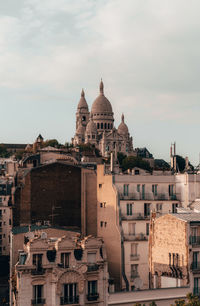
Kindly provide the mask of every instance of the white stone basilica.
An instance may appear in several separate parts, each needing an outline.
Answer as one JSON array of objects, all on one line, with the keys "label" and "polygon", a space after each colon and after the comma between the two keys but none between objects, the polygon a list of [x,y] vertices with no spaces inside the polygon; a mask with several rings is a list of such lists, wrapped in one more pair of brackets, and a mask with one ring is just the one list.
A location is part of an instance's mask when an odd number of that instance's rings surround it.
[{"label": "white stone basilica", "polygon": [[100,94],[95,100],[92,105],[91,112],[89,112],[88,104],[87,104],[84,91],[82,89],[80,100],[78,104],[76,115],[76,132],[74,138],[72,139],[73,145],[88,144],[86,143],[94,144],[96,148],[100,150],[102,156],[108,156],[112,152],[116,153],[121,152],[127,155],[136,155],[133,149],[133,145],[132,138],[129,133],[128,128],[124,121],[124,115],[122,114],[121,122],[117,130],[114,126],[114,115],[111,104],[104,94],[104,86],[101,80],[100,87]]}]

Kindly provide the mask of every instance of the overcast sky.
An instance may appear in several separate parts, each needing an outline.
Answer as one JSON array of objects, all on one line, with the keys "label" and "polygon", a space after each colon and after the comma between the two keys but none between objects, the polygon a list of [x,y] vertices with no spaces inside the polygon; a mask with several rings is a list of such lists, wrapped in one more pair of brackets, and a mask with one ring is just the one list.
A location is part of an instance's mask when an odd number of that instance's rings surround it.
[{"label": "overcast sky", "polygon": [[147,147],[154,157],[169,160],[169,149],[171,142],[176,141],[178,154],[189,157],[192,163],[197,164],[199,160],[200,144],[200,21],[200,0],[192,0],[79,0],[0,0],[0,142],[19,143],[32,143],[40,132],[45,139],[56,138],[63,143],[71,140],[75,131],[75,113],[80,96],[81,88],[85,88],[86,98],[90,108],[98,93],[100,78],[103,78],[106,96],[111,102],[115,116],[115,127],[119,125],[122,111],[125,116],[125,121],[133,138],[134,147]]}]

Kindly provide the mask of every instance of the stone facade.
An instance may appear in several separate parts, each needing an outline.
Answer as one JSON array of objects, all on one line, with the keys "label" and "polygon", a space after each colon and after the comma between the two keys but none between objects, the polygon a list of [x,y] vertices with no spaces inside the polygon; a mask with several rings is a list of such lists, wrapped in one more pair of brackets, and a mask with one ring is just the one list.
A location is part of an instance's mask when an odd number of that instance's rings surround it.
[{"label": "stone facade", "polygon": [[107,305],[107,289],[108,278],[106,254],[104,245],[101,239],[89,236],[81,239],[79,234],[75,232],[67,232],[65,236],[61,238],[47,238],[46,232],[39,232],[34,237],[29,235],[24,246],[24,251],[19,251],[19,261],[16,266],[16,282],[13,291],[13,299],[14,305],[26,306],[32,304],[53,306],[60,305],[98,305],[100,306]]},{"label": "stone facade", "polygon": [[149,245],[149,262],[151,278],[151,287],[156,288],[177,287],[186,286],[190,286],[190,292],[199,295],[200,291],[200,266],[199,262],[200,260],[199,256],[200,246],[200,213],[195,213],[190,211],[190,212],[182,214],[180,213],[172,215],[167,215],[156,219],[152,218],[151,225]]}]

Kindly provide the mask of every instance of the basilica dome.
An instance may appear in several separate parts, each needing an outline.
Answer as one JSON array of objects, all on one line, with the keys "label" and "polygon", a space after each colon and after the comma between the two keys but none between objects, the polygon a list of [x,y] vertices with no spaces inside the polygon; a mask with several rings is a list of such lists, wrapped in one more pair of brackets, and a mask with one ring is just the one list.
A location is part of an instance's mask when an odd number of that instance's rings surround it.
[{"label": "basilica dome", "polygon": [[95,124],[92,119],[91,117],[86,127],[86,134],[96,134],[97,133],[97,129]]},{"label": "basilica dome", "polygon": [[113,113],[111,104],[108,99],[104,96],[104,86],[102,81],[101,80],[100,87],[100,93],[98,97],[95,100],[92,105],[91,112],[92,115],[97,114],[99,114],[100,115],[105,113],[107,116],[107,114],[111,114],[112,115]]},{"label": "basilica dome", "polygon": [[88,105],[85,98],[85,94],[83,89],[82,89],[80,101],[79,100],[78,107],[76,108],[80,109],[84,108],[88,110]]},{"label": "basilica dome", "polygon": [[124,123],[124,116],[122,113],[121,122],[118,128],[118,133],[121,135],[127,135],[129,133],[127,125]]}]

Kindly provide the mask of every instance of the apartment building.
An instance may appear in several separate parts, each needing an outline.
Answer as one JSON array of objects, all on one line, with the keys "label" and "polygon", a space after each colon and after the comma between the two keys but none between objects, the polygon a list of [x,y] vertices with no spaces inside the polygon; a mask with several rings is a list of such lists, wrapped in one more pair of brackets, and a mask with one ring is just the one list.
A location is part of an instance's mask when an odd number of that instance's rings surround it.
[{"label": "apartment building", "polygon": [[100,306],[107,305],[108,280],[107,263],[105,248],[102,239],[90,236],[83,238],[76,232],[66,231],[65,236],[58,238],[47,237],[46,231],[37,232],[30,232],[26,237],[23,251],[19,251],[19,260],[15,267],[15,274],[13,277],[13,305],[27,306],[28,305],[46,305],[50,306],[63,305],[98,305]]},{"label": "apartment building", "polygon": [[169,214],[156,219],[152,218],[151,224],[149,246],[149,261],[151,281],[150,282],[152,288],[180,287],[187,286],[190,288],[187,292],[192,292],[196,295],[200,295],[200,214],[191,211],[187,213]]},{"label": "apartment building", "polygon": [[136,290],[149,288],[148,246],[148,241],[151,211],[159,217],[170,212],[176,213],[177,209],[181,204],[179,197],[176,191],[176,183],[175,176],[168,172],[167,174],[158,172],[151,174],[141,169],[136,168],[128,174],[124,174],[106,173],[104,166],[100,165],[97,169],[97,206],[98,216],[97,220],[98,230],[98,236],[102,236],[106,244],[110,275],[115,281],[116,289]]}]

